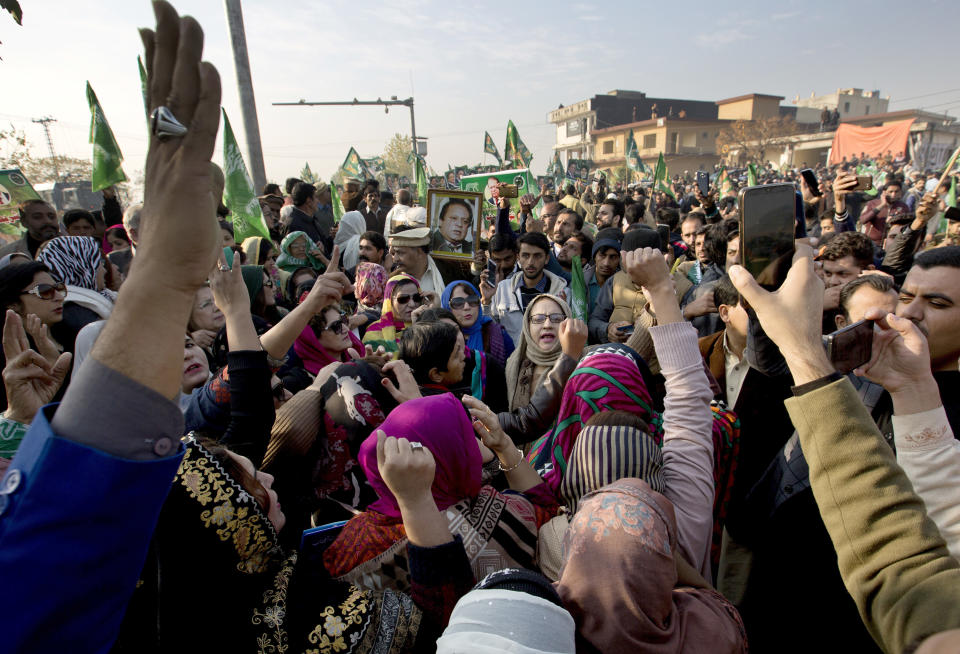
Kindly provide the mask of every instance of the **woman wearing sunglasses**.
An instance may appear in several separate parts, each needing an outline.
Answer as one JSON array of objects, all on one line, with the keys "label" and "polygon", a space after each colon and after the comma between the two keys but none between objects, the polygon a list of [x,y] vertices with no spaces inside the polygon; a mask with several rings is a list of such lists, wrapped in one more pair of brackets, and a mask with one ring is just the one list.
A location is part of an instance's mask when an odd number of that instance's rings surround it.
[{"label": "woman wearing sunglasses", "polygon": [[389,279],[384,290],[384,298],[380,320],[367,327],[363,340],[363,344],[369,344],[376,351],[380,346],[395,359],[398,349],[399,335],[413,323],[412,315],[414,310],[420,307],[425,302],[418,280],[408,273],[399,273]]},{"label": "woman wearing sunglasses", "polygon": [[330,305],[313,317],[294,343],[294,349],[304,368],[313,375],[317,375],[322,368],[333,362],[348,362],[352,359],[347,351],[351,349],[361,356],[364,352],[364,345],[352,332],[349,327],[349,318],[334,305]]},{"label": "woman wearing sunglasses", "polygon": [[442,307],[451,311],[455,317],[464,337],[467,347],[474,351],[482,351],[501,366],[505,366],[507,360],[514,349],[514,343],[503,327],[488,316],[484,315],[479,292],[473,285],[465,281],[456,281],[446,286],[441,297]]}]

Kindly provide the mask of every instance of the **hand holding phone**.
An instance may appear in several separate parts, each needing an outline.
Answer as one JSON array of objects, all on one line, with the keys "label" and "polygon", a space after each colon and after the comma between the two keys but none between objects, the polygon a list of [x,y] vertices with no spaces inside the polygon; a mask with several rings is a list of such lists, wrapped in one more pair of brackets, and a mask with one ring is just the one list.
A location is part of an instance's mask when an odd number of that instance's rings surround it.
[{"label": "hand holding phone", "polygon": [[707,196],[709,193],[709,187],[710,183],[709,178],[709,174],[705,171],[697,171],[696,176],[696,182],[702,196]]},{"label": "hand holding phone", "polygon": [[[822,194],[816,175],[813,170],[809,168],[806,168],[800,171],[803,182],[810,196],[814,198],[820,197]],[[805,193],[805,200],[807,194]]]}]

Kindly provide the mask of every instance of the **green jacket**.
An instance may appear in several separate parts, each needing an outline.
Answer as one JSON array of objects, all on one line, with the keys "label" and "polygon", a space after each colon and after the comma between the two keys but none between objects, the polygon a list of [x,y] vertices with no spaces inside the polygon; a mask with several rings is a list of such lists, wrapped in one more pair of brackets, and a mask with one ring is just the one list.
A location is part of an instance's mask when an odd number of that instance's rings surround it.
[{"label": "green jacket", "polygon": [[845,584],[874,640],[888,652],[897,653],[935,633],[960,627],[960,564],[951,557],[936,526],[927,516],[923,501],[914,493],[911,484],[847,378],[785,401],[809,466],[812,490],[837,553],[839,568]]}]

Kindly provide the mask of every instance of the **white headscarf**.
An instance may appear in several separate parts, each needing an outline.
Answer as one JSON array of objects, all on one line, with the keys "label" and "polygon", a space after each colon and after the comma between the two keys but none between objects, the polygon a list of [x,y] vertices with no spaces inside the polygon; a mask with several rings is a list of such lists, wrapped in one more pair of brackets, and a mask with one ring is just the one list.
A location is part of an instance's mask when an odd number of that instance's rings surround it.
[{"label": "white headscarf", "polygon": [[447,627],[437,644],[437,654],[491,654],[505,652],[520,654],[575,654],[575,623],[570,613],[560,606],[539,597],[523,592],[498,589],[478,589],[470,592],[460,599],[453,610]]},{"label": "white headscarf", "polygon": [[344,214],[340,221],[337,233],[334,239],[334,244],[340,246],[341,266],[343,270],[354,268],[358,264],[360,235],[366,231],[366,222],[362,215],[359,211],[351,211]]}]

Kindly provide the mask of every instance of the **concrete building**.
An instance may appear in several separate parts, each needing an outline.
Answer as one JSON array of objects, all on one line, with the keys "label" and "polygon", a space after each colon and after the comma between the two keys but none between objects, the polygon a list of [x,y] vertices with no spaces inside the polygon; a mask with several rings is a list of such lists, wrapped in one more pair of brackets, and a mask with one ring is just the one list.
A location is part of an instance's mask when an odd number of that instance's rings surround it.
[{"label": "concrete building", "polygon": [[685,118],[655,118],[592,131],[591,136],[595,143],[593,160],[596,168],[604,170],[616,169],[625,165],[625,148],[629,133],[633,129],[639,155],[646,165],[653,169],[661,151],[671,174],[686,171],[707,170],[712,171],[719,158],[717,154],[716,141],[720,129],[732,121],[728,120],[701,120]]},{"label": "concrete building", "polygon": [[[801,109],[812,110],[815,114],[814,119],[799,122],[818,122],[820,113],[824,107],[831,111],[838,109],[841,120],[879,114],[888,113],[889,96],[881,99],[879,90],[867,91],[857,88],[838,89],[835,93],[818,96],[813,92],[806,98],[795,97],[793,104],[797,106],[799,112]],[[804,117],[812,112],[805,110]]]},{"label": "concrete building", "polygon": [[560,153],[561,162],[566,165],[570,159],[595,159],[597,155],[591,136],[591,132],[629,123],[645,121],[655,118],[682,118],[712,120],[717,118],[717,108],[714,102],[663,98],[649,98],[642,92],[617,89],[567,106],[562,105],[548,114],[548,121],[556,126],[557,131],[554,149]]}]

